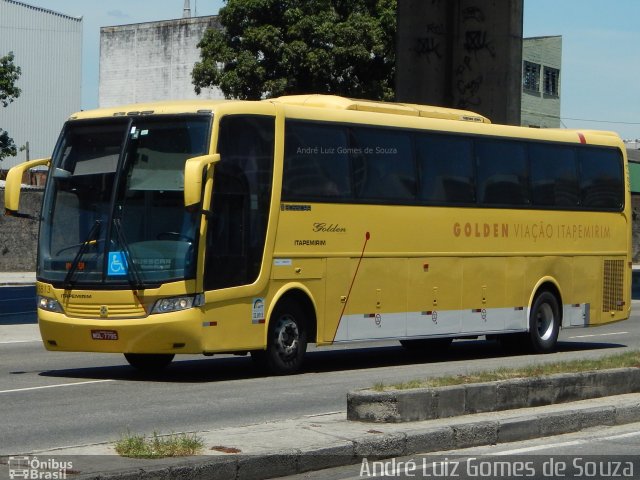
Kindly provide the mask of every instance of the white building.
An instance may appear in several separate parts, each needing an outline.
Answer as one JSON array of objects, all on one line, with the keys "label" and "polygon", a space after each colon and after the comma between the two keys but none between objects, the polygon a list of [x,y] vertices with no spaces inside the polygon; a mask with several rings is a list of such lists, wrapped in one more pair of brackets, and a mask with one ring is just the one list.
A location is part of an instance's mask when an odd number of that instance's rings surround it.
[{"label": "white building", "polygon": [[[81,87],[82,19],[12,0],[0,0],[0,57],[12,51],[15,55],[14,64],[21,68],[21,75],[17,85],[22,91],[20,97],[6,108],[0,107],[0,124],[19,147],[29,144],[29,155],[31,159],[50,156],[63,123],[71,113],[81,109]],[[13,158],[5,158],[0,164],[0,169],[5,170],[26,160],[26,149]]]},{"label": "white building", "polygon": [[203,16],[118,26],[102,27],[100,34],[100,62],[99,107],[108,107],[132,103],[174,99],[190,99],[194,98],[213,99],[224,98],[219,89],[203,89],[199,97],[195,94],[191,74],[195,63],[200,60],[200,51],[197,47],[207,28],[220,28],[217,16]]}]

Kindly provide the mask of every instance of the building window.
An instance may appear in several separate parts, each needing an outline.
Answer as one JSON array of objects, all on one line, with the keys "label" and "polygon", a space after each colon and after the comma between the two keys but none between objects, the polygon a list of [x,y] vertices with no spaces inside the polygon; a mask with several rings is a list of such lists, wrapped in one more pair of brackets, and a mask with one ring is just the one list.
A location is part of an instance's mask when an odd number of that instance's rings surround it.
[{"label": "building window", "polygon": [[524,90],[534,92],[540,92],[540,73],[541,65],[525,61],[523,68],[523,86]]},{"label": "building window", "polygon": [[560,71],[557,69],[548,67],[544,67],[544,94],[554,96],[559,96],[559,81]]}]

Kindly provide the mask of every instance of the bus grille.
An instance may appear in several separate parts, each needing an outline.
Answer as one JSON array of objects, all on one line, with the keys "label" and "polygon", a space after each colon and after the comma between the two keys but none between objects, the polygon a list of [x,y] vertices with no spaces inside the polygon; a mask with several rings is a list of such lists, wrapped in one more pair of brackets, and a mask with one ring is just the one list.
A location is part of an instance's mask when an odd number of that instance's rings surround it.
[{"label": "bus grille", "polygon": [[604,267],[603,296],[603,312],[622,311],[624,306],[624,260],[604,260]]},{"label": "bus grille", "polygon": [[84,318],[122,319],[123,318],[139,318],[147,316],[147,313],[142,305],[136,305],[132,304],[128,305],[108,305],[108,314],[105,316],[101,314],[101,305],[95,305],[68,304],[63,307],[68,316]]}]

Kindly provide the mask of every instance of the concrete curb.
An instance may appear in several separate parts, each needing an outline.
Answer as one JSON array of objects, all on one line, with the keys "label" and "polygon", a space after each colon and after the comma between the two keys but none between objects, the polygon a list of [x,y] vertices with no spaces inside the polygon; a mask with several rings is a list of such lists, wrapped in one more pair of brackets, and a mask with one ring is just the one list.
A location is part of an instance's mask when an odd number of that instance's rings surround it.
[{"label": "concrete curb", "polygon": [[606,370],[575,373],[567,373],[527,379],[516,379],[485,383],[380,392],[369,390],[350,392],[347,396],[347,420],[382,423],[389,422],[407,422],[450,417],[485,412],[491,412],[555,404],[622,394],[640,392],[640,368],[622,368]]},{"label": "concrete curb", "polygon": [[422,422],[419,428],[404,423],[404,429],[385,432],[370,430],[365,434],[361,428],[358,434],[341,433],[329,441],[331,445],[287,449],[275,452],[250,455],[228,455],[194,457],[187,459],[142,460],[119,459],[125,465],[107,472],[74,475],[75,479],[108,480],[131,480],[143,478],[177,478],[193,480],[217,479],[232,480],[260,480],[359,463],[366,456],[369,460],[412,455],[533,439],[546,436],[572,432],[603,425],[619,425],[640,421],[640,398],[636,395],[612,397],[595,407],[588,402],[562,405],[557,411],[530,413],[525,410],[509,418],[483,419],[465,422],[452,420],[450,425],[443,424],[428,426],[429,422]]}]

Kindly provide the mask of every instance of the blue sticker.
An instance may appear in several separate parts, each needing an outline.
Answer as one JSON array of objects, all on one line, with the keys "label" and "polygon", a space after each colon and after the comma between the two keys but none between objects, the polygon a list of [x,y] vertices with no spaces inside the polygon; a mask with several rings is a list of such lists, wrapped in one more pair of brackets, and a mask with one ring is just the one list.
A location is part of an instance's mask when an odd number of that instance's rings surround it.
[{"label": "blue sticker", "polygon": [[123,251],[116,251],[112,252],[109,252],[108,271],[108,275],[114,276],[123,275],[127,275],[128,268],[125,256]]}]

